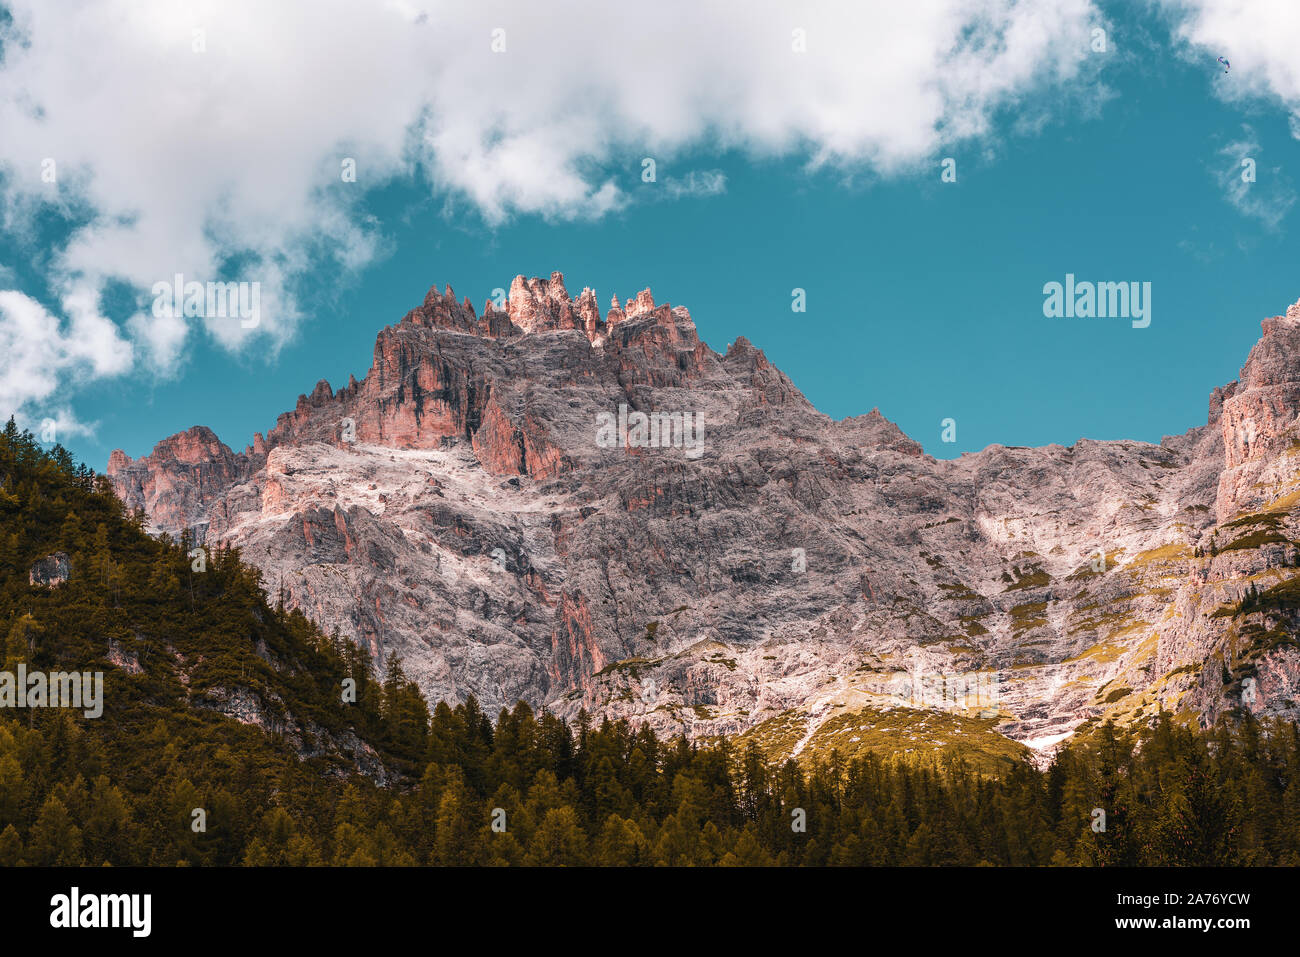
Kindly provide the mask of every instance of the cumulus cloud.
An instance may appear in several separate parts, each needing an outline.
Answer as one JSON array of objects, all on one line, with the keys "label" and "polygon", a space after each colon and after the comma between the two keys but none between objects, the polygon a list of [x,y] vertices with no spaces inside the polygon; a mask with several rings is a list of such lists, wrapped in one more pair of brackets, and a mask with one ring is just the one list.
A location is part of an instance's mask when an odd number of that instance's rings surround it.
[{"label": "cumulus cloud", "polygon": [[1221,72],[1214,61],[1221,55],[1231,62],[1230,73],[1216,78],[1215,91],[1227,100],[1263,99],[1280,105],[1290,113],[1292,135],[1300,130],[1300,61],[1296,58],[1300,43],[1300,5],[1290,0],[1158,0],[1174,19],[1176,36],[1184,46],[1184,52],[1204,60],[1208,69],[1213,68]]},{"label": "cumulus cloud", "polygon": [[68,404],[78,383],[89,379],[121,376],[133,366],[133,345],[122,336],[116,324],[99,314],[97,293],[83,284],[67,290],[61,304],[67,319],[60,319],[35,300],[17,291],[0,291],[0,408],[6,415],[17,414],[27,423],[26,410],[39,409],[56,421],[60,437],[88,432],[88,428],[77,421]]},{"label": "cumulus cloud", "polygon": [[[1000,109],[1046,91],[1076,90],[1096,78],[1089,33],[1102,19],[1089,0],[912,0],[908,3],[771,0],[711,3],[671,0],[635,7],[598,0],[450,3],[433,0],[317,0],[311,4],[262,0],[9,0],[12,18],[0,31],[0,183],[4,229],[19,230],[30,213],[52,203],[78,213],[77,225],[47,260],[53,284],[96,291],[115,278],[141,292],[180,273],[188,279],[260,281],[263,319],[254,330],[220,318],[169,320],[143,309],[116,335],[136,340],[138,359],[159,373],[175,372],[198,328],[232,351],[256,344],[269,354],[291,337],[300,318],[293,285],[325,256],[345,270],[365,267],[384,241],[361,213],[363,191],[396,178],[425,177],[429,190],[497,225],[520,213],[560,218],[599,217],[627,203],[647,154],[663,162],[695,150],[803,157],[809,164],[898,174],[962,140],[990,135]],[[723,190],[725,178],[701,172],[675,183],[678,197]],[[356,183],[344,182],[345,161],[355,161]],[[38,395],[36,387],[9,391],[7,398]]]}]

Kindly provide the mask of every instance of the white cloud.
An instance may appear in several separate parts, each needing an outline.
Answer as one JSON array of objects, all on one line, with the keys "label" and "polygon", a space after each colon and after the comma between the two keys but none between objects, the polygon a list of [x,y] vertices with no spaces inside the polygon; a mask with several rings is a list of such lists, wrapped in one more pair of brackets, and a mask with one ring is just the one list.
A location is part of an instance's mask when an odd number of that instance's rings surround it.
[{"label": "white cloud", "polygon": [[63,405],[48,409],[39,421],[27,419],[23,416],[16,416],[16,426],[29,429],[41,443],[66,443],[71,438],[79,436],[93,436],[99,422],[88,423],[82,422],[69,406]]},{"label": "white cloud", "polygon": [[[692,150],[803,157],[810,163],[890,174],[909,170],[962,140],[991,134],[998,110],[1042,91],[1080,91],[1093,81],[1101,59],[1089,53],[1090,30],[1103,20],[1088,0],[876,0],[869,2],[769,0],[662,0],[638,7],[598,0],[444,2],[323,0],[308,3],[261,0],[104,0],[94,3],[10,0],[13,17],[0,63],[0,150],[5,229],[45,202],[94,212],[50,260],[54,283],[95,291],[116,277],[143,291],[179,272],[191,278],[260,281],[263,322],[252,332],[231,321],[201,320],[204,331],[230,350],[247,348],[252,340],[269,353],[292,336],[300,315],[291,289],[322,250],[331,250],[343,268],[363,268],[383,242],[356,206],[364,188],[425,170],[431,192],[471,204],[491,224],[522,213],[564,218],[597,217],[622,206],[638,182],[642,155],[667,162]],[[193,326],[140,314],[125,325],[152,370],[176,372]],[[716,193],[726,180],[704,175],[676,183],[680,196]],[[343,158],[356,159],[358,183],[340,181]],[[46,157],[57,161],[58,186],[40,180]],[[504,30],[505,52],[491,52],[494,29]],[[229,256],[244,265],[235,274],[220,273]],[[806,53],[793,50],[795,30],[804,30]]]},{"label": "white cloud", "polygon": [[126,325],[139,350],[141,360],[148,369],[160,378],[171,377],[178,373],[181,351],[189,332],[187,320],[181,316],[168,314],[156,316],[151,311],[131,316]]},{"label": "white cloud", "polygon": [[89,379],[119,376],[130,370],[133,359],[132,345],[122,337],[117,326],[99,313],[96,294],[85,285],[68,289],[61,304],[68,319],[62,321],[38,302],[18,291],[0,291],[0,416],[49,415],[61,424],[59,435],[69,435],[88,430],[74,419],[68,404],[78,383]]},{"label": "white cloud", "polygon": [[1218,152],[1223,164],[1217,175],[1228,201],[1242,214],[1258,220],[1270,229],[1276,230],[1297,198],[1289,177],[1278,166],[1268,167],[1260,162],[1262,147],[1252,127],[1242,124],[1242,137],[1224,146]]},{"label": "white cloud", "polygon": [[[1173,19],[1173,30],[1184,58],[1203,65],[1215,94],[1227,102],[1245,104],[1260,102],[1287,111],[1290,134],[1300,140],[1300,63],[1296,52],[1300,47],[1300,5],[1292,0],[1156,0]],[[1298,198],[1292,183],[1279,166],[1267,167],[1258,161],[1262,143],[1255,131],[1246,125],[1243,137],[1219,151],[1225,165],[1217,175],[1229,201],[1243,214],[1258,220],[1271,229],[1277,229]],[[1256,159],[1256,183],[1243,181],[1241,161],[1247,157]],[[1226,73],[1217,60],[1221,56],[1229,61],[1230,69]]]},{"label": "white cloud", "polygon": [[724,171],[716,170],[693,170],[681,177],[666,177],[663,182],[663,190],[671,200],[687,197],[706,197],[723,194],[726,190],[726,177]]},{"label": "white cloud", "polygon": [[[1202,59],[1219,95],[1230,101],[1260,98],[1282,105],[1291,115],[1293,133],[1300,122],[1300,60],[1296,57],[1300,44],[1300,5],[1291,0],[1158,0],[1175,17],[1175,31],[1188,53]],[[1216,61],[1219,55],[1228,59],[1232,68],[1226,75]]]}]

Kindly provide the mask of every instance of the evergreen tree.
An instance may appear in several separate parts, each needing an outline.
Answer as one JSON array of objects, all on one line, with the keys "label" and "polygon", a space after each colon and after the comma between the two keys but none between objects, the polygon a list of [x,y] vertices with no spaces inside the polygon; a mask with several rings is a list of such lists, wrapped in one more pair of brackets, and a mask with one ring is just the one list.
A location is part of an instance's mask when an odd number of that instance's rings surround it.
[{"label": "evergreen tree", "polygon": [[38,866],[78,866],[82,864],[82,842],[80,829],[76,826],[63,803],[51,795],[42,807],[29,839],[26,857],[29,862]]}]

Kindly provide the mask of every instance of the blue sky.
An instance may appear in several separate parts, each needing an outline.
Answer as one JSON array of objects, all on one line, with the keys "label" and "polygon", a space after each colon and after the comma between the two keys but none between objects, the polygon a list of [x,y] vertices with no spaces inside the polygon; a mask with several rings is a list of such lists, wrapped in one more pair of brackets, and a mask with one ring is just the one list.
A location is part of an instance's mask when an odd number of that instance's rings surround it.
[{"label": "blue sky", "polygon": [[[340,183],[322,190],[351,190],[339,206],[364,232],[364,248],[341,267],[335,253],[306,245],[276,271],[296,319],[276,340],[239,345],[196,329],[170,364],[145,362],[145,335],[135,342],[136,358],[113,363],[66,356],[51,369],[57,389],[11,390],[10,409],[32,425],[56,408],[73,422],[63,444],[99,470],[114,447],[138,457],[167,435],[203,423],[238,451],[323,377],[337,387],[368,369],[376,332],[419,303],[429,286],[450,284],[477,307],[514,276],[563,272],[571,295],[592,285],[602,305],[650,285],[657,299],[688,306],[703,339],[719,353],[740,334],[750,338],[823,411],[837,418],[879,410],[936,456],[949,457],[990,445],[1072,444],[1080,438],[1156,440],[1204,423],[1210,389],[1233,379],[1259,334],[1259,322],[1300,298],[1294,183],[1300,152],[1288,90],[1233,48],[1233,71],[1224,76],[1212,46],[1180,27],[1157,6],[1102,4],[1081,17],[1108,26],[1108,51],[1064,84],[1026,82],[988,106],[986,131],[938,138],[896,161],[873,148],[817,166],[818,142],[764,149],[741,137],[686,136],[658,158],[657,183],[641,182],[643,149],[629,136],[575,161],[592,183],[614,183],[622,198],[610,208],[575,212],[551,201],[514,201],[500,210],[454,178],[395,168],[369,186]],[[41,304],[72,338],[67,288],[80,236],[107,211],[89,188],[84,203],[17,205],[17,174],[0,175],[13,205],[0,234],[0,285]],[[1151,282],[1151,322],[1142,330],[1121,319],[1047,319],[1042,286],[1069,273],[1081,280]],[[133,315],[148,305],[146,290],[102,267],[98,312],[129,341]],[[1241,160],[1256,160],[1256,182],[1238,186]],[[957,442],[940,442],[941,419],[957,420]],[[956,159],[957,183],[940,182],[943,157]],[[807,312],[791,312],[791,289],[806,289]],[[225,278],[240,278],[238,255],[224,255]],[[718,189],[680,189],[706,174]]]}]

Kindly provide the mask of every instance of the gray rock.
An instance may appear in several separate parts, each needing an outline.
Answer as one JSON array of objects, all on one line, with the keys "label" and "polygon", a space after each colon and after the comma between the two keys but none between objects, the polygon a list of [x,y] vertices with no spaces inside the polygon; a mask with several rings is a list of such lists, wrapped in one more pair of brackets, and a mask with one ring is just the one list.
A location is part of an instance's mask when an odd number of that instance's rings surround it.
[{"label": "gray rock", "polygon": [[29,573],[29,585],[53,588],[66,582],[70,573],[70,558],[65,552],[56,552],[32,564]]},{"label": "gray rock", "polygon": [[[1082,440],[1072,447],[990,448],[949,461],[933,459],[877,411],[837,422],[820,413],[743,337],[720,356],[699,340],[687,310],[654,304],[648,290],[600,319],[589,290],[573,301],[556,275],[512,284],[509,311],[484,313],[433,289],[421,307],[379,334],[370,374],[334,393],[324,382],[240,454],[200,427],[170,438],[137,462],[115,451],[108,473],[128,507],[144,506],[155,530],[206,527],[208,542],[236,544],[292,605],[385,658],[396,653],[432,701],[475,695],[489,712],[523,699],[572,719],[580,709],[697,737],[738,733],[792,712],[810,736],[837,709],[900,707],[899,679],[942,686],[952,676],[996,676],[998,731],[1045,752],[1090,718],[1148,721],[1161,707],[1203,723],[1236,706],[1276,715],[1300,713],[1300,652],[1277,635],[1295,634],[1291,610],[1232,614],[1250,585],[1261,591],[1292,578],[1300,484],[1300,308],[1268,321],[1239,381],[1213,393],[1208,424],[1155,444]],[[704,439],[697,450],[668,442],[641,448],[601,441],[600,415],[635,429],[634,413],[698,416]]]}]

